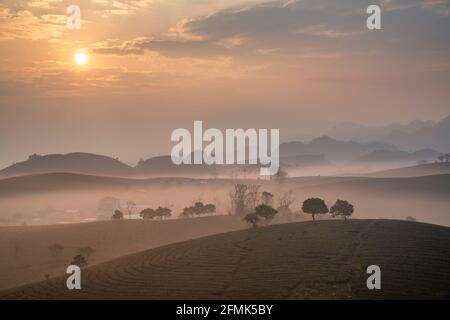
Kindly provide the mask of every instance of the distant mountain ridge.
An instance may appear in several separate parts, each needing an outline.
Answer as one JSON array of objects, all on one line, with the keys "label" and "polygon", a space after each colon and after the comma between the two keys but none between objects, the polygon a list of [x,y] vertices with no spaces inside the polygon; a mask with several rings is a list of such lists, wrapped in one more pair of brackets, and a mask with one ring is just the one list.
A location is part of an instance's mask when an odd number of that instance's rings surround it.
[{"label": "distant mountain ridge", "polygon": [[[134,167],[128,165],[111,157],[89,153],[77,152],[67,154],[31,155],[27,160],[16,163],[0,171],[0,178],[24,175],[62,172],[119,177],[184,176],[202,176],[232,175],[236,173],[242,173],[256,171],[257,166],[229,165],[214,165],[210,166],[205,164],[193,165],[174,165],[169,155],[154,157],[141,161]],[[353,141],[340,141],[327,136],[322,136],[308,142],[294,141],[281,144],[279,150],[281,167],[303,168],[327,166],[335,164],[376,163],[402,162],[406,165],[411,165],[421,161],[435,160],[440,153],[431,149],[418,150],[411,153],[403,151],[390,144],[379,142],[361,143]]]},{"label": "distant mountain ridge", "polygon": [[384,138],[383,141],[409,150],[413,149],[430,148],[436,149],[445,153],[450,152],[450,115],[434,125],[426,126],[412,132],[394,131]]},{"label": "distant mountain ridge", "polygon": [[325,133],[329,136],[339,140],[347,141],[352,140],[362,142],[381,141],[392,132],[398,132],[411,133],[426,127],[432,126],[436,124],[434,121],[430,121],[415,120],[405,125],[399,124],[391,124],[380,127],[371,127],[349,122],[345,122],[337,125]]},{"label": "distant mountain ridge", "polygon": [[431,149],[423,149],[411,153],[403,151],[377,150],[356,159],[355,158],[355,162],[360,163],[388,163],[421,162],[427,162],[436,160],[441,153]]},{"label": "distant mountain ridge", "polygon": [[370,141],[377,141],[394,146],[401,150],[410,152],[421,149],[432,148],[444,153],[450,152],[450,115],[437,122],[416,120],[406,125],[393,124],[382,127],[369,127],[352,123],[342,123],[329,130],[326,134],[335,139],[347,141],[357,141],[361,143],[366,143]]}]

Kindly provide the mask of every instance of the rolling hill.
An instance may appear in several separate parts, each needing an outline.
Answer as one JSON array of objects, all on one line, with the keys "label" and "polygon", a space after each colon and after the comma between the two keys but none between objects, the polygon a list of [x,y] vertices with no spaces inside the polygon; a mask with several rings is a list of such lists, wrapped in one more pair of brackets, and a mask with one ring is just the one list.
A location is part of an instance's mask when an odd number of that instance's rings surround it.
[{"label": "rolling hill", "polygon": [[428,164],[424,164],[407,167],[393,169],[376,172],[366,175],[372,177],[415,177],[431,175],[450,174],[450,163],[430,163]]},{"label": "rolling hill", "polygon": [[9,177],[27,175],[32,174],[61,172],[113,176],[126,176],[132,174],[132,168],[116,159],[105,156],[87,153],[77,152],[78,153],[39,155],[31,155],[27,160],[16,163],[0,171],[0,177]]},{"label": "rolling hill", "polygon": [[355,159],[354,163],[371,165],[372,164],[386,165],[390,164],[392,165],[399,164],[415,164],[419,162],[428,161],[434,161],[442,154],[432,149],[424,149],[413,152],[398,151],[380,150],[376,150]]},{"label": "rolling hill", "polygon": [[[450,299],[450,255],[450,228],[404,221],[374,220],[350,220],[346,221],[326,221],[285,224],[221,234],[156,248],[83,269],[82,274],[82,290],[69,291],[65,286],[66,277],[62,276],[1,292],[0,299],[251,299],[255,300],[268,299]],[[370,265],[380,265],[382,289],[370,291],[366,286],[366,268]]]},{"label": "rolling hill", "polygon": [[[90,264],[95,264],[113,259],[121,256],[172,243],[219,233],[241,229],[245,227],[241,220],[230,216],[214,216],[191,219],[182,219],[162,221],[136,220],[110,221],[54,225],[18,227],[0,227],[0,286],[0,290],[43,279],[45,274],[55,275],[63,273],[66,266],[77,253],[77,249],[90,246],[95,252],[87,258]],[[63,246],[64,250],[59,255],[52,255],[48,247],[56,243]]]}]

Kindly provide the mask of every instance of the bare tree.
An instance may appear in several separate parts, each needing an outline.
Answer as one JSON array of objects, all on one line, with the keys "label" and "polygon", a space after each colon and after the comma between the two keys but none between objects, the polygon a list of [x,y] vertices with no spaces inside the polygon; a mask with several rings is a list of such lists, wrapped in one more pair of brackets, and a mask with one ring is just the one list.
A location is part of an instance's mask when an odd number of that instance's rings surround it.
[{"label": "bare tree", "polygon": [[244,215],[245,213],[246,197],[248,186],[244,184],[236,184],[229,194],[231,206],[230,210],[231,210],[230,214],[240,215]]},{"label": "bare tree", "polygon": [[132,213],[136,206],[136,203],[134,201],[130,200],[126,202],[126,209],[129,215],[130,220],[131,218]]},{"label": "bare tree", "polygon": [[292,190],[288,190],[290,191],[285,192],[278,197],[278,207],[277,209],[281,217],[288,221],[291,221],[293,213],[290,207],[294,203],[296,199],[294,195]]},{"label": "bare tree", "polygon": [[261,185],[254,185],[236,184],[229,194],[231,206],[230,210],[230,214],[241,215],[245,215],[254,211],[254,209],[258,204],[260,200],[259,191]]},{"label": "bare tree", "polygon": [[246,202],[246,206],[245,206],[248,211],[253,211],[255,208],[259,203],[260,199],[261,199],[259,190],[261,186],[262,185],[250,185],[247,190]]}]

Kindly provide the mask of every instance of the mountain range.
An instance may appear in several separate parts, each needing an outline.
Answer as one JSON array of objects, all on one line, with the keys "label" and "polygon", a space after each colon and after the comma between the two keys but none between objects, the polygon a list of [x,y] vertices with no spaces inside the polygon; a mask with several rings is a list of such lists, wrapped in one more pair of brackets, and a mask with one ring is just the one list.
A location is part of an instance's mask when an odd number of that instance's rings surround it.
[{"label": "mountain range", "polygon": [[377,141],[394,146],[404,151],[412,151],[420,149],[431,148],[438,150],[445,153],[450,151],[450,116],[448,116],[437,122],[431,121],[424,121],[416,120],[406,125],[396,124],[392,124],[381,127],[370,127],[352,123],[342,123],[334,127],[325,134],[331,137],[339,140],[350,141],[357,141],[362,143],[366,143],[372,141]]},{"label": "mountain range", "polygon": [[[141,161],[134,167],[128,165],[117,159],[105,156],[88,153],[77,152],[68,154],[32,155],[26,160],[16,163],[0,171],[0,177],[8,177],[33,174],[61,172],[108,176],[126,177],[133,176],[184,176],[230,174],[234,171],[244,170],[242,165],[211,166],[205,165],[184,165],[178,166],[173,164],[170,156],[160,156]],[[284,143],[280,145],[280,165],[287,168],[294,167],[326,166],[337,163],[358,164],[399,164],[412,165],[419,162],[436,160],[440,153],[431,149],[424,149],[413,152],[402,151],[391,145],[377,142],[365,143],[350,141],[340,141],[323,135],[307,143],[298,141]]]}]

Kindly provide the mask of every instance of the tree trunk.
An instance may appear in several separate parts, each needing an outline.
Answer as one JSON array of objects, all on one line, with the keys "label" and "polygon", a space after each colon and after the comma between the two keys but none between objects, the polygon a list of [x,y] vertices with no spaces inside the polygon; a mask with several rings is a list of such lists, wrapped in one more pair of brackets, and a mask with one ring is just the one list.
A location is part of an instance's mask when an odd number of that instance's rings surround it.
[{"label": "tree trunk", "polygon": [[312,214],[313,220],[314,222],[315,220],[315,214]]}]

